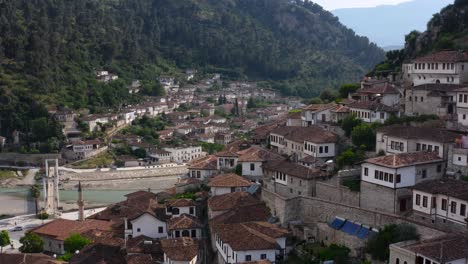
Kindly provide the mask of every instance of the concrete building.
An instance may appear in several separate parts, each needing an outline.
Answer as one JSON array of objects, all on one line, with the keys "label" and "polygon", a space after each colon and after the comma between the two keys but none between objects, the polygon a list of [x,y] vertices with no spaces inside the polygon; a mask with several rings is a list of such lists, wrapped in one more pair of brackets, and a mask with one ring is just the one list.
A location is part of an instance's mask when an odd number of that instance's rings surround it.
[{"label": "concrete building", "polygon": [[164,238],[168,237],[166,220],[167,222],[166,216],[151,212],[146,212],[132,219],[129,219],[131,224],[125,230],[125,234],[132,237],[136,237],[142,235],[152,238]]},{"label": "concrete building", "polygon": [[418,184],[413,187],[413,213],[416,218],[430,219],[432,223],[443,225],[448,221],[459,225],[461,229],[466,229],[468,226],[468,213],[467,209],[468,203],[468,182],[450,179],[440,179],[438,180],[426,181]]},{"label": "concrete building", "polygon": [[194,201],[190,199],[174,199],[166,202],[166,215],[170,216],[171,217],[179,217],[179,216],[184,214],[194,216],[196,216],[196,205]]},{"label": "concrete building", "polygon": [[468,85],[464,88],[460,88],[455,90],[456,94],[456,103],[457,121],[459,126],[463,128],[464,128],[465,132],[468,128]]},{"label": "concrete building", "polygon": [[253,183],[241,176],[235,174],[229,173],[231,174],[225,174],[217,176],[211,179],[208,185],[210,188],[210,192],[212,196],[222,195],[224,194],[244,191],[253,184]]},{"label": "concrete building", "polygon": [[376,138],[376,153],[384,151],[386,155],[413,152],[427,151],[436,153],[445,160],[447,160],[449,155],[449,147],[457,141],[455,140],[461,136],[456,133],[448,131],[446,129],[426,127],[416,127],[401,125],[391,125],[393,126],[388,126],[377,129]]},{"label": "concrete building", "polygon": [[444,171],[444,164],[443,159],[433,152],[414,152],[410,153],[406,153],[390,155],[368,159],[362,163],[360,204],[363,208],[397,214],[406,212],[411,209],[412,201],[412,196],[411,187],[419,183],[424,181],[442,178]]},{"label": "concrete building", "polygon": [[287,161],[271,161],[264,164],[263,169],[264,169],[263,188],[287,198],[290,198],[300,196],[306,196],[311,197],[315,196],[316,182],[320,180],[325,180],[329,177],[327,173],[318,169],[313,169],[294,163]]},{"label": "concrete building", "polygon": [[74,155],[74,160],[79,160],[88,158],[93,156],[97,154],[100,147],[101,142],[100,141],[96,139],[97,140],[78,141],[74,143],[73,144],[72,148]]},{"label": "concrete building", "polygon": [[194,216],[185,214],[181,214],[180,216],[171,218],[167,223],[168,229],[168,234],[170,238],[188,237],[196,239],[202,239],[202,230],[203,226],[201,222]]},{"label": "concrete building", "polygon": [[468,239],[466,236],[454,234],[451,234],[435,238],[419,241],[406,241],[390,245],[390,255],[389,264],[463,264],[468,263]]},{"label": "concrete building", "polygon": [[258,181],[262,179],[263,173],[263,169],[262,167],[265,162],[270,161],[276,161],[285,160],[282,156],[278,154],[262,148],[258,146],[251,146],[250,148],[236,152],[239,156],[237,163],[242,166],[242,176],[252,180]]},{"label": "concrete building", "polygon": [[456,139],[454,144],[450,145],[448,159],[447,174],[452,175],[459,177],[466,175],[468,175],[468,137],[464,136],[460,136]]},{"label": "concrete building", "polygon": [[181,163],[188,162],[195,159],[206,156],[206,153],[202,151],[202,147],[200,146],[189,146],[185,147],[164,147],[163,149],[171,153],[171,161],[174,162]]},{"label": "concrete building", "polygon": [[237,165],[237,163],[239,155],[235,152],[228,149],[224,151],[218,152],[214,155],[217,157],[217,169],[220,170],[225,170],[229,171],[234,169]]},{"label": "concrete building", "polygon": [[405,114],[409,116],[426,115],[436,115],[441,118],[448,120],[456,119],[456,97],[457,93],[456,90],[464,87],[456,84],[436,84],[432,83],[430,84],[423,84],[406,89],[405,102]]},{"label": "concrete building", "polygon": [[306,127],[319,124],[320,123],[324,123],[331,122],[331,110],[337,107],[337,105],[333,103],[329,103],[331,104],[315,104],[309,105],[303,108],[301,113],[302,125],[304,127]]},{"label": "concrete building", "polygon": [[352,99],[358,102],[362,102],[367,101],[376,102],[390,107],[395,108],[399,107],[401,97],[400,92],[395,86],[391,85],[388,81],[370,82],[365,81],[361,83],[361,88],[354,93],[349,96],[351,100]]}]

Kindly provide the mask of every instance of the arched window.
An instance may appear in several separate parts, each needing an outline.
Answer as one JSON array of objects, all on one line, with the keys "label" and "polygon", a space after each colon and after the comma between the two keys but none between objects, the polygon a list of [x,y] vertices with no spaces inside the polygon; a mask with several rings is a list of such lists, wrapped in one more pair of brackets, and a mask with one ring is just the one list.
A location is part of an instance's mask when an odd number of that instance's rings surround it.
[{"label": "arched window", "polygon": [[182,230],[182,237],[189,237],[190,236],[190,232],[188,230],[184,230],[183,232]]},{"label": "arched window", "polygon": [[396,260],[396,264],[400,264],[400,261],[398,257]]},{"label": "arched window", "polygon": [[404,264],[407,264],[407,261],[404,261]]}]

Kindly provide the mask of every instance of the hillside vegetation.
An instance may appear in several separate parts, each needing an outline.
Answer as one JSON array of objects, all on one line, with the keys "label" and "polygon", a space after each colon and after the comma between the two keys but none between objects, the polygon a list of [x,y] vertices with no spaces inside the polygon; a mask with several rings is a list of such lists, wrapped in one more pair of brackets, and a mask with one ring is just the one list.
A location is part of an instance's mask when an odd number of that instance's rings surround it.
[{"label": "hillside vegetation", "polygon": [[[383,58],[383,51],[363,37],[356,36],[354,32],[341,25],[336,17],[310,1],[268,0],[30,0],[0,1],[0,108],[1,134],[9,136],[14,128],[24,131],[28,129],[28,122],[47,117],[44,106],[55,105],[77,108],[89,108],[94,113],[138,100],[127,93],[126,86],[133,79],[140,79],[152,84],[161,73],[173,73],[184,68],[197,68],[204,72],[218,72],[229,78],[239,79],[266,80],[268,84],[286,94],[314,97],[325,87],[335,87],[342,83],[356,80]],[[107,69],[121,78],[108,86],[95,81],[94,70]]]},{"label": "hillside vegetation", "polygon": [[449,49],[454,50],[463,50],[468,51],[468,0],[457,0],[452,4],[444,8],[438,13],[434,15],[427,25],[427,29],[423,32],[413,31],[408,34],[405,39],[405,48],[401,50],[391,51],[387,53],[387,60],[376,67],[377,70],[400,70],[401,64],[406,60],[412,59],[431,52]]}]

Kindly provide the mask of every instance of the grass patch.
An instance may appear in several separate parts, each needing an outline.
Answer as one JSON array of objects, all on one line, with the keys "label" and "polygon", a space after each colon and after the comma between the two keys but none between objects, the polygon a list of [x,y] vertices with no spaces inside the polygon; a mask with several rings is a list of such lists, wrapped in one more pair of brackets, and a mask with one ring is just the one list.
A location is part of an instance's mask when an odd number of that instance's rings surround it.
[{"label": "grass patch", "polygon": [[0,170],[0,180],[8,179],[12,178],[16,178],[17,176],[17,175],[15,171],[7,170]]},{"label": "grass patch", "polygon": [[356,192],[360,192],[360,180],[346,180],[341,184],[349,188],[351,191]]},{"label": "grass patch", "polygon": [[102,153],[101,153],[94,157],[90,159],[82,161],[77,162],[71,165],[72,168],[77,169],[91,169],[99,167],[103,168],[104,167],[110,167],[115,161],[113,157],[110,153],[106,152]]}]

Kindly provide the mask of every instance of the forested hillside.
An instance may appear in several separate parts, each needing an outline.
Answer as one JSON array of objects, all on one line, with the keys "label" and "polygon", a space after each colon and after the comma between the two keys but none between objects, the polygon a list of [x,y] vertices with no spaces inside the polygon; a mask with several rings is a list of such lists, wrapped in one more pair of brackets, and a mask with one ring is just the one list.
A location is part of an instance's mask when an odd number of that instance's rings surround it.
[{"label": "forested hillside", "polygon": [[404,61],[435,51],[447,49],[463,50],[468,51],[468,0],[456,0],[453,4],[446,7],[436,14],[433,17],[427,24],[427,30],[423,32],[413,31],[408,34],[405,39],[405,48],[399,51],[392,51],[387,54],[387,61],[377,66],[376,70],[399,70],[399,68]]},{"label": "forested hillside", "polygon": [[[37,119],[44,111],[31,111],[30,102],[40,103],[39,108],[46,105],[64,105],[75,108],[87,107],[94,111],[116,106],[132,100],[125,89],[130,79],[154,80],[159,74],[189,67],[195,67],[203,71],[220,72],[229,77],[269,80],[273,87],[287,94],[294,94],[309,97],[317,95],[322,88],[356,80],[383,58],[383,51],[363,37],[359,37],[339,23],[336,17],[311,2],[278,0],[44,0],[0,1],[0,116],[3,134],[9,134],[12,128],[24,129],[24,119]],[[121,76],[120,80],[109,85],[98,84],[95,80],[93,71],[98,69],[106,69]]]}]

